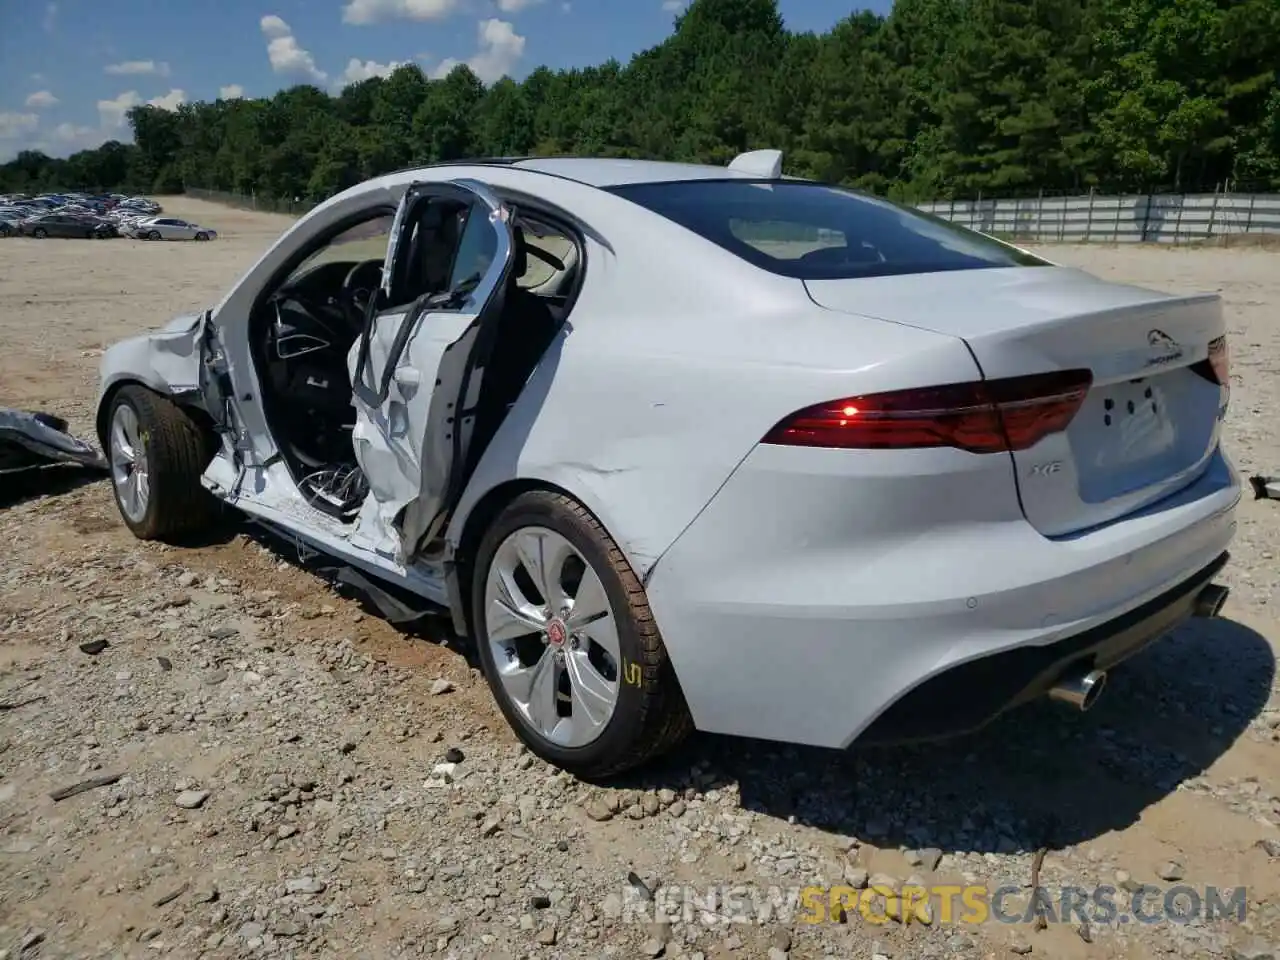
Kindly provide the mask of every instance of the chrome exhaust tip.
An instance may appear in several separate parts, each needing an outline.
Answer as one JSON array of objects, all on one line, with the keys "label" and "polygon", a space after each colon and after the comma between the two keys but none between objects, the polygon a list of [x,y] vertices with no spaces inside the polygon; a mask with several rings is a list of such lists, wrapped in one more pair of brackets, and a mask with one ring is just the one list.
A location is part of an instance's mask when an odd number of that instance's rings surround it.
[{"label": "chrome exhaust tip", "polygon": [[1229,588],[1216,584],[1209,584],[1203,588],[1196,597],[1193,610],[1194,616],[1208,618],[1218,617],[1229,595]]},{"label": "chrome exhaust tip", "polygon": [[1065,676],[1049,689],[1048,696],[1052,699],[1073,706],[1082,712],[1089,710],[1096,702],[1105,686],[1106,680],[1106,671],[1094,669],[1087,672],[1074,672]]}]

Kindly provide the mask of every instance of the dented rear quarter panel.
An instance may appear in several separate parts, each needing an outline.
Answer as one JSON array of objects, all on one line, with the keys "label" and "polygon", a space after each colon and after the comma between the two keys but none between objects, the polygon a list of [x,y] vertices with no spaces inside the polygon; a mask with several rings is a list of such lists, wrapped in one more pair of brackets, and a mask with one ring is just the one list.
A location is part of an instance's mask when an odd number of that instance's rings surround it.
[{"label": "dented rear quarter panel", "polygon": [[[666,222],[608,232],[608,245],[587,237],[585,284],[565,326],[542,359],[514,407],[482,457],[451,519],[447,539],[458,545],[472,510],[490,491],[513,480],[560,488],[582,502],[604,524],[642,581],[778,420],[803,407],[854,393],[973,378],[978,372],[962,341],[905,326],[838,314],[813,304],[800,281],[768,274]],[[625,218],[617,213],[599,222],[615,223]]]}]

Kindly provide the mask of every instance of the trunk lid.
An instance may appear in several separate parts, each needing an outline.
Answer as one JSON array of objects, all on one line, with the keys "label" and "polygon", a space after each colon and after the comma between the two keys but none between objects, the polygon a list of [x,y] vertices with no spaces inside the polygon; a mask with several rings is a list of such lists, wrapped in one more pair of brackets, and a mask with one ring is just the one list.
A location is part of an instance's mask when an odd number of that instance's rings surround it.
[{"label": "trunk lid", "polygon": [[1057,267],[1014,267],[863,279],[805,281],[813,301],[828,309],[900,323],[964,339],[987,379],[1087,367],[1094,375],[1091,389],[1068,429],[1012,456],[1024,514],[1046,536],[1064,536],[1108,523],[1177,491],[1198,478],[1217,447],[1228,392],[1201,373],[1210,342],[1224,333],[1221,300],[1216,294],[1176,296],[1104,281],[1078,270]]}]

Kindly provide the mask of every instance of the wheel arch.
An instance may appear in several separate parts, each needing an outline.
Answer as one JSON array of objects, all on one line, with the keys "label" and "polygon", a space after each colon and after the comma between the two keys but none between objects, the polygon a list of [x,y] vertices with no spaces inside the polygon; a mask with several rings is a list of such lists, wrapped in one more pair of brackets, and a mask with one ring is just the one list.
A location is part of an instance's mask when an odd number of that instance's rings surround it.
[{"label": "wheel arch", "polygon": [[480,543],[489,527],[505,507],[521,495],[533,491],[543,491],[566,496],[580,503],[615,541],[634,568],[635,560],[592,498],[545,477],[528,476],[507,479],[496,484],[475,499],[464,515],[457,515],[451,524],[450,539],[454,547],[447,574],[449,603],[454,630],[460,637],[474,636],[471,620],[471,595],[472,566]]},{"label": "wheel arch", "polygon": [[137,376],[121,376],[110,381],[102,391],[95,414],[95,430],[101,449],[107,451],[110,411],[115,399],[121,391],[129,387],[139,387],[166,398],[179,406],[203,429],[211,434],[215,433],[213,420],[201,404],[199,392],[187,390],[176,392],[157,379],[153,381]]}]

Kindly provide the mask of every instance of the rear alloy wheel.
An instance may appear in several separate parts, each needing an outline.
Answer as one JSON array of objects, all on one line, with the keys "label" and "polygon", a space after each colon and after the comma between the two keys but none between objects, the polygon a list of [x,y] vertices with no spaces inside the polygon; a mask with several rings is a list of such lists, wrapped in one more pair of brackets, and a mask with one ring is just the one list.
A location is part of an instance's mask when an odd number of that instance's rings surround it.
[{"label": "rear alloy wheel", "polygon": [[32,231],[32,236],[37,239],[43,239],[47,237],[47,231],[43,228],[37,228]]},{"label": "rear alloy wheel", "polygon": [[146,239],[155,241],[161,239],[161,235],[158,231],[152,230],[146,234]]},{"label": "rear alloy wheel", "polygon": [[639,765],[674,746],[693,729],[688,711],[639,579],[607,532],[583,506],[566,496],[540,491],[521,495],[502,511],[482,540],[472,571],[472,620],[484,673],[503,713],[524,743],[541,758],[585,779],[601,779]]},{"label": "rear alloy wheel", "polygon": [[138,538],[163,540],[197,532],[211,524],[218,512],[218,502],[201,486],[200,477],[215,453],[210,437],[181,408],[166,398],[143,387],[129,386],[119,390],[112,402],[108,427],[107,450],[116,502],[127,526]]}]

